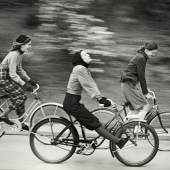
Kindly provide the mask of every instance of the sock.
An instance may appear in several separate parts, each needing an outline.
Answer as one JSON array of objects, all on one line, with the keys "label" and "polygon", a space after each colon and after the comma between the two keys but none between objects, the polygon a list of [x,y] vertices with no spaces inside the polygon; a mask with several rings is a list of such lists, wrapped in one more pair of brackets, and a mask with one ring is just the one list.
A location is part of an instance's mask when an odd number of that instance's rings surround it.
[{"label": "sock", "polygon": [[121,139],[113,135],[107,130],[102,126],[100,126],[100,127],[96,129],[96,132],[100,135],[109,140],[115,143],[118,143],[120,140]]}]

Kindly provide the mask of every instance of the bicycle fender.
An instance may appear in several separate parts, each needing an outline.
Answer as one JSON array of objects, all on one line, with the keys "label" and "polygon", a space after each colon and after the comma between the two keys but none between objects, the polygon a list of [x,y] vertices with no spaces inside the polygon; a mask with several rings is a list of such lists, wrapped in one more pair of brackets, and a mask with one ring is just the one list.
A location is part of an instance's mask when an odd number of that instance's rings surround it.
[{"label": "bicycle fender", "polygon": [[63,108],[63,105],[59,103],[53,102],[47,102],[49,103],[44,103],[35,108],[31,113],[30,118],[30,122],[32,119],[32,117],[37,110],[44,106],[49,105],[55,105],[59,107]]}]

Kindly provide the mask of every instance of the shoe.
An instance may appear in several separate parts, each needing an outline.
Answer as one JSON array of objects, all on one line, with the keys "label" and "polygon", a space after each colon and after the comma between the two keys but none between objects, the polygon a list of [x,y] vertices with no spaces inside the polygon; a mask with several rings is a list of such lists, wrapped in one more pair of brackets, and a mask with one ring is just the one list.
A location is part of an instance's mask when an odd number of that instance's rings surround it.
[{"label": "shoe", "polygon": [[119,142],[118,141],[117,145],[121,150],[123,148],[128,141],[130,137],[131,136],[129,136],[125,138],[121,138]]},{"label": "shoe", "polygon": [[30,131],[29,130],[29,129],[28,125],[27,125],[23,123],[22,126],[22,130]]},{"label": "shoe", "polygon": [[14,123],[7,118],[9,117],[0,117],[0,121],[2,121],[9,125],[14,125]]}]

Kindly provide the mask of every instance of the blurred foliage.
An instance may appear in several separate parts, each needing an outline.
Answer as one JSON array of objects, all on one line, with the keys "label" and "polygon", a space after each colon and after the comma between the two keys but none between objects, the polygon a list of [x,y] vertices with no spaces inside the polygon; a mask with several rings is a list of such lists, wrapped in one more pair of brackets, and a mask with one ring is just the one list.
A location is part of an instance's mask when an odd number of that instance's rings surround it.
[{"label": "blurred foliage", "polygon": [[[157,58],[149,61],[147,69],[147,77],[150,84],[154,87],[162,87],[167,88],[170,81],[170,48],[170,22],[170,0],[94,0],[0,0],[0,20],[1,24],[0,33],[0,60],[4,57],[10,48],[13,40],[21,33],[29,34],[32,38],[32,50],[28,57],[24,57],[24,66],[34,79],[38,79],[43,87],[47,89],[55,89],[59,93],[64,93],[70,72],[72,68],[71,61],[72,53],[80,49],[86,49],[96,61],[92,64],[91,68],[93,76],[97,79],[103,90],[106,81],[111,87],[107,89],[112,90],[112,85],[118,89],[119,85],[120,74],[127,64],[130,58],[134,56],[136,51],[146,41],[152,39],[156,41],[159,45],[159,53]],[[120,92],[116,89],[115,93]],[[161,85],[163,81],[165,85]]]}]

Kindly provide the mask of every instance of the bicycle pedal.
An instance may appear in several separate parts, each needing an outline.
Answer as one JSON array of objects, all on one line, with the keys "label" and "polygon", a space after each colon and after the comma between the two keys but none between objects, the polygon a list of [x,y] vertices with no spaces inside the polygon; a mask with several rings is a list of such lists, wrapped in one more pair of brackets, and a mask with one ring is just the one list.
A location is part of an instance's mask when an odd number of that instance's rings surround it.
[{"label": "bicycle pedal", "polygon": [[78,150],[76,153],[78,154],[85,155],[91,155],[93,153],[95,149],[91,147],[89,148],[89,147],[82,150]]}]

